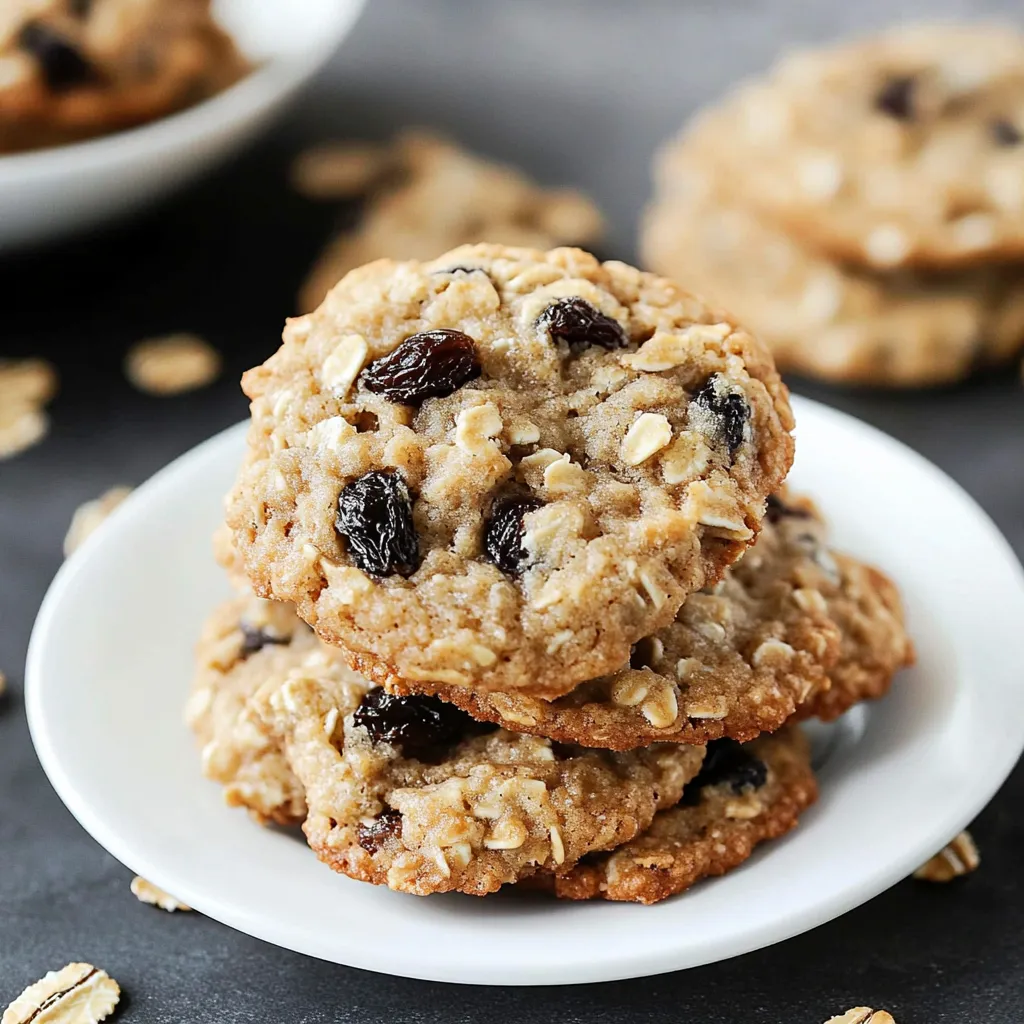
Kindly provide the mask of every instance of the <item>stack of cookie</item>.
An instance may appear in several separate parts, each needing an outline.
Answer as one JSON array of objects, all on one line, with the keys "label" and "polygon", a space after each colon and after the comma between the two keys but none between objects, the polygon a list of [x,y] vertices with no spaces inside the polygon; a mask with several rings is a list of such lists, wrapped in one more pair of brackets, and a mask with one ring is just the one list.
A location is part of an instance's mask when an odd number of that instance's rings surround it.
[{"label": "stack of cookie", "polygon": [[780,367],[833,380],[899,386],[924,386],[956,381],[979,367],[1007,362],[1024,344],[1024,35],[1004,27],[945,26],[902,27],[881,36],[817,52],[796,54],[782,61],[765,79],[747,83],[699,118],[661,153],[656,168],[656,191],[640,237],[645,260],[653,269],[687,283],[732,311],[769,343]]},{"label": "stack of cookie", "polygon": [[656,901],[745,860],[757,842],[789,830],[817,794],[807,743],[795,722],[812,715],[832,719],[857,701],[881,695],[911,655],[894,586],[881,573],[830,550],[813,503],[782,488],[794,454],[789,400],[768,354],[752,336],[669,281],[571,249],[542,251],[476,244],[426,263],[378,261],[346,275],[314,313],[288,322],[281,350],[242,380],[253,407],[248,449],[216,548],[240,595],[217,611],[205,629],[187,718],[202,742],[204,771],[260,820],[301,825],[319,859],[350,877],[420,895],[451,890],[482,895],[515,882],[566,897]]}]

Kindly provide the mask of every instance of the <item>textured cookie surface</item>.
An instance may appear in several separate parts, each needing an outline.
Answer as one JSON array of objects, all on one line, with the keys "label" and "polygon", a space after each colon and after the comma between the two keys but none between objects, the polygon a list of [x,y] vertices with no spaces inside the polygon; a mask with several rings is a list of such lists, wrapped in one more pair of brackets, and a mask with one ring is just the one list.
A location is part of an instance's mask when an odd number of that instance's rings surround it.
[{"label": "textured cookie surface", "polygon": [[1024,39],[1019,31],[1003,26],[945,26],[898,27],[885,35],[784,59],[766,79],[742,87],[697,122],[690,136],[701,157],[743,202],[784,225],[787,230],[835,256],[882,269],[915,264],[947,267],[999,256],[1017,257],[1024,247]]},{"label": "textured cookie surface", "polygon": [[632,644],[672,620],[685,596],[717,578],[756,536],[767,499],[792,462],[791,411],[773,363],[762,345],[671,283],[619,263],[602,264],[579,250],[539,251],[485,245],[464,247],[428,264],[377,262],[348,274],[314,314],[288,322],[283,347],[242,382],[253,403],[248,457],[229,503],[228,521],[252,584],[262,596],[291,601],[326,641],[346,645],[359,669],[379,682],[404,679],[553,697],[627,662]]},{"label": "textured cookie surface", "polygon": [[782,835],[796,826],[800,815],[817,797],[817,787],[810,761],[810,747],[798,728],[791,727],[742,745],[726,738],[709,745],[704,769],[688,786],[679,805],[657,815],[648,831],[613,852],[589,857],[574,869],[561,875],[531,878],[531,887],[547,888],[560,898],[581,900],[596,898],[652,904],[681,892],[702,878],[723,874],[748,859],[758,843]]},{"label": "textured cookie surface", "polygon": [[1003,265],[936,274],[910,270],[880,274],[832,261],[728,199],[686,143],[669,148],[659,160],[659,194],[646,213],[641,243],[645,263],[657,272],[686,282],[698,292],[730,310],[769,344],[779,367],[834,380],[894,386],[933,385],[957,380],[979,366],[1005,362],[1024,345],[1024,285],[1017,270]]},{"label": "textured cookie surface", "polygon": [[247,807],[257,819],[285,825],[301,823],[307,813],[302,786],[283,755],[279,743],[250,711],[249,702],[262,685],[282,684],[292,675],[314,670],[319,676],[332,678],[337,689],[353,692],[357,701],[369,686],[350,670],[338,651],[324,646],[288,606],[248,596],[233,599],[218,607],[206,622],[197,647],[197,672],[186,708],[186,720],[202,746],[202,765],[205,776],[223,785],[227,804]]},{"label": "textured cookie surface", "polygon": [[613,848],[646,828],[659,810],[672,805],[703,762],[703,748],[662,745],[622,754],[557,745],[536,737],[518,735],[477,723],[456,708],[430,697],[397,698],[376,687],[360,700],[350,688],[339,689],[333,680],[308,673],[262,689],[253,706],[276,736],[306,792],[310,810],[304,828],[312,850],[333,869],[359,879],[420,895],[451,890],[480,895],[541,870],[566,871],[589,851]]},{"label": "textured cookie surface", "polygon": [[843,582],[841,588],[828,601],[829,614],[839,628],[842,637],[839,660],[830,671],[831,686],[814,694],[797,711],[797,718],[817,717],[826,721],[833,720],[858,703],[883,697],[888,691],[896,674],[902,669],[913,664],[915,657],[913,645],[906,628],[901,600],[896,585],[878,569],[837,553],[835,561]]},{"label": "textured cookie surface", "polygon": [[[423,129],[401,132],[390,147],[368,150],[364,147],[335,150],[334,161],[343,173],[338,185],[349,185],[353,160],[357,156],[367,179],[363,186],[370,192],[358,225],[330,242],[312,270],[299,298],[302,311],[314,310],[334,284],[354,268],[380,258],[428,260],[459,245],[482,241],[544,249],[566,244],[591,248],[603,231],[601,214],[585,196],[572,190],[539,188],[516,169],[480,158]],[[319,193],[330,190],[332,152],[320,153]]]},{"label": "textured cookie surface", "polygon": [[480,693],[457,687],[435,686],[430,689],[478,717],[510,728],[592,746],[626,749],[658,740],[699,744],[724,736],[747,740],[780,727],[801,705],[829,687],[829,674],[839,655],[841,638],[832,604],[837,601],[844,612],[851,604],[848,588],[853,585],[827,547],[825,522],[809,502],[786,495],[770,499],[766,521],[757,542],[717,585],[687,598],[673,623],[635,645],[630,667],[584,684],[550,703],[522,695]]},{"label": "textured cookie surface", "polygon": [[0,152],[57,144],[130,127],[189,106],[231,84],[247,70],[247,64],[212,18],[208,0],[9,0],[0,6]]}]

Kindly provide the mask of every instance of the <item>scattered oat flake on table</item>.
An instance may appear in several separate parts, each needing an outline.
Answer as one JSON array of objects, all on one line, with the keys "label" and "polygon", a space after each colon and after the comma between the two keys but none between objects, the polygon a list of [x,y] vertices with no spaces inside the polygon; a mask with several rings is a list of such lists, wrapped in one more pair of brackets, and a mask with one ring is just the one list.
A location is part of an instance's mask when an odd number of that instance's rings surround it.
[{"label": "scattered oat flake on table", "polygon": [[41,359],[28,359],[18,360],[0,359],[0,459],[12,457],[39,442],[48,432],[50,420],[43,409],[56,393],[58,380],[56,372],[51,364]]},{"label": "scattered oat flake on table", "polygon": [[12,457],[31,447],[43,439],[49,430],[49,418],[43,410],[35,406],[16,406],[0,407],[0,459]]},{"label": "scattered oat flake on table", "polygon": [[132,488],[127,486],[115,486],[97,498],[83,503],[75,511],[63,543],[65,557],[70,556],[131,493]]},{"label": "scattered oat flake on table", "polygon": [[291,168],[291,184],[297,192],[310,199],[345,199],[355,197],[367,191],[384,172],[389,162],[389,155],[385,146],[369,143],[350,142],[346,143],[326,143],[306,149],[295,158]]},{"label": "scattered oat flake on table", "polygon": [[0,407],[5,407],[11,404],[43,405],[50,401],[56,393],[58,380],[54,367],[44,359],[0,359]]},{"label": "scattered oat flake on table", "polygon": [[192,908],[178,900],[173,896],[140,876],[135,876],[130,884],[131,891],[141,902],[152,905],[169,912],[181,911],[190,912]]},{"label": "scattered oat flake on table", "polygon": [[140,341],[130,349],[125,359],[125,373],[131,383],[140,390],[154,395],[174,395],[206,386],[216,379],[221,369],[221,357],[215,349],[198,336],[186,332]]},{"label": "scattered oat flake on table", "polygon": [[6,693],[7,689],[7,678],[5,674],[0,670],[0,699],[2,699]]},{"label": "scattered oat flake on table", "polygon": [[964,830],[941,851],[915,871],[913,875],[915,879],[933,882],[948,882],[973,871],[980,865],[980,854],[969,832]]},{"label": "scattered oat flake on table", "polygon": [[120,998],[120,987],[107,973],[86,963],[71,963],[59,971],[47,973],[45,977],[27,988],[7,1009],[0,1020],[1,1024],[97,1024],[112,1013]]},{"label": "scattered oat flake on table", "polygon": [[844,1014],[832,1017],[824,1024],[896,1024],[894,1019],[886,1010],[875,1010],[865,1007],[855,1007]]}]

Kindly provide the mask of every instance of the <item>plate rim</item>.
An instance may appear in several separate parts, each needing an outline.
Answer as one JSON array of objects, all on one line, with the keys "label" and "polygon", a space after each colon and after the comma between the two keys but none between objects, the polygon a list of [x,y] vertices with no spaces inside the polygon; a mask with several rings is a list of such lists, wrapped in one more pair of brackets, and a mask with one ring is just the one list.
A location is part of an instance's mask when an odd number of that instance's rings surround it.
[{"label": "plate rim", "polygon": [[[260,916],[257,907],[240,907],[173,875],[173,869],[154,861],[128,836],[121,835],[96,813],[65,768],[48,728],[42,680],[48,635],[67,588],[104,535],[133,514],[139,492],[158,488],[165,479],[176,477],[183,466],[207,458],[245,433],[247,420],[221,431],[179,456],[148,479],[58,571],[43,600],[31,636],[25,674],[25,704],[32,741],[45,774],[65,806],[88,833],[121,863],[171,891],[207,916],[260,939],[316,958],[380,973],[424,980],[487,985],[580,984],[648,976],[693,967],[737,956],[795,936],[834,919],[891,887],[957,834],[990,801],[1010,773],[1024,749],[1024,723],[980,785],[976,783],[956,814],[947,815],[925,830],[884,870],[836,889],[800,911],[744,931],[740,939],[726,936],[705,944],[695,956],[669,948],[661,952],[616,950],[614,958],[594,972],[591,962],[517,964],[502,968],[500,977],[467,978],[449,959],[426,954],[421,962],[403,961],[395,970],[381,965],[380,953],[361,950],[357,943],[345,950],[345,961],[285,926]],[[944,471],[903,442],[854,416],[813,400],[794,396],[795,410],[835,419],[841,427],[862,431],[885,443],[956,493],[969,508],[979,529],[1004,559],[1015,587],[1017,600],[1024,606],[1024,570],[1008,541],[978,502]]]}]

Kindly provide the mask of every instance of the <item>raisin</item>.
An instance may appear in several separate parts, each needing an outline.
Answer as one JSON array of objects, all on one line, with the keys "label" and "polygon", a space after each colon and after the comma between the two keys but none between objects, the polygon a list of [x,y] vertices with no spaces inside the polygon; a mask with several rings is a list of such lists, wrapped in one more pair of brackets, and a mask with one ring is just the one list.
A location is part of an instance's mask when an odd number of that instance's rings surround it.
[{"label": "raisin", "polygon": [[428,397],[444,397],[450,395],[467,382],[480,376],[481,368],[473,339],[460,331],[444,329],[411,335],[389,354],[371,362],[362,373],[361,378],[368,391],[384,395],[390,402],[418,406]]},{"label": "raisin", "polygon": [[711,422],[700,422],[704,417],[698,416],[697,427],[707,433],[718,438],[726,445],[731,456],[734,455],[744,440],[745,427],[750,415],[749,409],[742,395],[726,390],[724,386],[724,379],[717,375],[708,379],[695,394],[691,403],[704,413],[710,414]]},{"label": "raisin", "polygon": [[708,743],[706,755],[700,771],[687,785],[684,792],[684,802],[691,805],[699,802],[701,790],[708,786],[728,785],[733,793],[739,794],[748,789],[757,789],[763,786],[767,780],[767,767],[765,763],[751,754],[743,745],[730,738],[722,738]]},{"label": "raisin", "polygon": [[990,128],[993,138],[998,145],[1008,147],[1019,145],[1024,138],[1018,127],[1008,119],[997,119],[991,123]]},{"label": "raisin", "polygon": [[73,45],[46,25],[39,22],[29,22],[22,29],[18,40],[20,48],[31,54],[38,62],[47,86],[52,92],[61,92],[86,83],[96,78],[94,68]]},{"label": "raisin", "polygon": [[787,505],[778,496],[773,494],[767,498],[766,507],[766,518],[770,524],[777,524],[785,518],[798,518],[803,519],[811,517],[811,513],[806,509]]},{"label": "raisin", "polygon": [[241,653],[243,660],[259,651],[267,645],[285,645],[289,643],[289,638],[277,637],[267,633],[261,629],[243,622],[239,625],[243,638]]},{"label": "raisin", "polygon": [[486,556],[505,573],[512,576],[520,576],[527,553],[523,547],[524,535],[524,517],[528,513],[542,507],[543,502],[535,498],[511,496],[497,499],[494,503],[484,529],[484,544]]},{"label": "raisin", "polygon": [[413,521],[412,504],[408,489],[401,475],[394,471],[372,471],[343,488],[339,494],[336,530],[346,540],[349,553],[356,566],[368,574],[380,577],[396,574],[408,577],[417,569],[420,559],[418,539]]},{"label": "raisin", "polygon": [[375,854],[381,850],[389,838],[400,838],[402,833],[402,817],[400,812],[388,807],[369,825],[359,824],[357,831],[358,844],[370,854]]},{"label": "raisin", "polygon": [[898,120],[909,121],[914,120],[914,95],[916,84],[915,79],[910,76],[892,77],[876,95],[875,105],[878,110]]},{"label": "raisin", "polygon": [[79,18],[85,18],[90,12],[95,0],[70,0],[69,7],[71,14]]},{"label": "raisin", "polygon": [[457,742],[474,735],[494,730],[496,726],[477,722],[460,709],[433,696],[421,695],[395,696],[380,688],[374,688],[367,692],[353,716],[354,725],[365,727],[373,744],[384,742],[400,747],[405,757],[426,761],[435,761],[438,755]]},{"label": "raisin", "polygon": [[547,307],[538,318],[538,323],[547,328],[552,339],[565,341],[571,349],[578,350],[595,345],[610,350],[625,347],[629,342],[619,322],[602,313],[582,298],[566,298],[558,301]]}]

